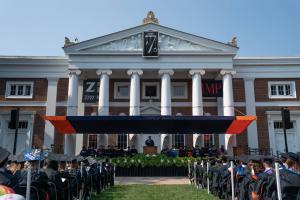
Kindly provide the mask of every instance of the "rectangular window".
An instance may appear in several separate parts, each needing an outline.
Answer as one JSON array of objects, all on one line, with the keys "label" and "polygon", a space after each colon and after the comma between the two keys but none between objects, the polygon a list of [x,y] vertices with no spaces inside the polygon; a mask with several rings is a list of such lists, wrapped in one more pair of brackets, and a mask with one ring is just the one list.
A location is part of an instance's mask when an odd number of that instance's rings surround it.
[{"label": "rectangular window", "polygon": [[183,149],[184,145],[184,134],[175,134],[174,137],[174,144],[175,148],[179,148],[182,147]]},{"label": "rectangular window", "polygon": [[129,99],[130,89],[130,83],[128,82],[115,82],[114,85],[114,98],[117,99]]},{"label": "rectangular window", "polygon": [[145,93],[146,97],[151,97],[149,98],[157,96],[157,87],[155,86],[147,85],[149,86],[145,86],[145,91],[146,89]]},{"label": "rectangular window", "polygon": [[268,83],[269,87],[269,98],[296,98],[296,92],[295,83],[294,81],[288,82],[289,81],[275,82],[272,81]]},{"label": "rectangular window", "polygon": [[143,82],[143,86],[142,89],[143,87],[142,93],[143,95],[143,99],[158,99],[160,95],[159,92],[159,83],[157,82]]},{"label": "rectangular window", "polygon": [[[28,127],[28,121],[19,121],[18,128],[19,129],[27,129]],[[8,124],[8,129],[9,127],[9,122]]]},{"label": "rectangular window", "polygon": [[126,149],[127,147],[127,139],[128,135],[124,133],[120,134],[118,134],[118,141],[117,139],[118,143],[117,144],[118,148],[122,149]]},{"label": "rectangular window", "polygon": [[187,83],[185,82],[173,82],[172,85],[172,98],[182,99],[186,99],[187,97]]},{"label": "rectangular window", "polygon": [[[282,121],[274,121],[274,124],[273,125],[275,130],[283,129],[283,125]],[[290,123],[290,129],[293,129],[294,127],[294,123],[292,120]]]},{"label": "rectangular window", "polygon": [[7,82],[6,83],[6,98],[32,98],[33,94],[33,82],[13,82],[9,81]]},{"label": "rectangular window", "polygon": [[97,134],[89,134],[88,137],[88,146],[93,148],[96,149],[97,147]]},{"label": "rectangular window", "polygon": [[213,145],[213,135],[211,134],[205,134],[203,138],[204,139],[203,144],[204,142],[204,147],[209,148]]}]

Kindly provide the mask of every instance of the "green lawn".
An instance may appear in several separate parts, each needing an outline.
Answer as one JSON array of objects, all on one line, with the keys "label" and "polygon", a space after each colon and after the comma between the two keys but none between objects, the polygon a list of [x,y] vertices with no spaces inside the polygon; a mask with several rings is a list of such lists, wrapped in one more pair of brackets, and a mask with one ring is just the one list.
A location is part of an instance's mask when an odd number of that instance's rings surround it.
[{"label": "green lawn", "polygon": [[196,190],[193,186],[189,185],[117,185],[94,197],[93,200],[201,200],[199,199],[208,200],[213,200],[218,198],[207,194],[207,191],[203,190]]}]

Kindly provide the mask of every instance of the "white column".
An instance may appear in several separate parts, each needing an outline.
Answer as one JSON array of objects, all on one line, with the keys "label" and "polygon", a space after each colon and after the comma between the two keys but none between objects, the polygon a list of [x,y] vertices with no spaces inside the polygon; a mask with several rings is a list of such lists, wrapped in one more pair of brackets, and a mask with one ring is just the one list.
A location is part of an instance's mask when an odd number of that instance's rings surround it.
[{"label": "white column", "polygon": [[172,70],[159,70],[159,75],[161,75],[161,115],[172,115],[171,102],[171,77],[174,73],[174,71]]},{"label": "white column", "polygon": [[[159,74],[161,77],[161,115],[172,115],[171,102],[171,77],[174,73],[174,71],[172,70],[159,70]],[[163,147],[163,142],[165,138],[166,136],[167,138],[167,134],[161,134],[161,144],[160,149],[164,148]],[[170,138],[169,144],[169,148],[173,147],[172,146],[172,135],[169,135],[169,140]]]},{"label": "white column", "polygon": [[140,115],[140,77],[143,73],[143,71],[141,70],[129,70],[128,69],[127,74],[131,76],[130,89],[130,106],[129,115],[133,116]]},{"label": "white column", "polygon": [[[143,71],[141,70],[128,70],[127,73],[130,77],[130,94],[129,111],[129,115],[132,116],[136,116],[140,115],[140,77],[143,73]],[[135,146],[135,148],[139,151],[137,152],[142,152],[143,147],[142,144],[141,138],[144,138],[139,134],[137,134],[136,137],[137,143]],[[129,140],[131,141],[135,134],[129,134]],[[129,142],[128,145],[129,147]]]},{"label": "white column", "polygon": [[[99,77],[100,75],[99,97],[98,110],[98,115],[102,116],[106,116],[109,115],[109,77],[112,73],[112,71],[110,70],[97,70],[96,73]],[[108,144],[108,136],[107,134],[102,138],[105,138],[105,146],[109,145]],[[98,137],[98,141],[100,139],[99,135]],[[98,142],[99,144],[99,141]]]},{"label": "white column", "polygon": [[[189,72],[192,77],[192,115],[195,116],[202,116],[203,114],[203,105],[202,86],[202,77],[205,73],[205,70],[190,70]],[[193,147],[197,146],[196,145],[197,138],[199,137],[199,133],[195,133],[194,135],[193,133]]]},{"label": "white column", "polygon": [[[235,71],[231,70],[221,70],[220,73],[223,77],[223,102],[224,116],[233,116],[235,115],[234,110],[233,91],[232,82],[232,75],[235,74]],[[225,149],[227,150],[228,154],[232,155],[233,154],[233,150],[232,147],[236,146],[236,136],[234,135],[226,134],[225,137]]]},{"label": "white column", "polygon": [[[47,97],[46,116],[54,116],[56,113],[56,104],[57,92],[57,88],[58,78],[48,78]],[[44,147],[42,148],[51,149],[51,145],[54,145],[54,140],[55,130],[53,125],[48,121],[47,120],[45,124],[44,139]]]},{"label": "white column", "polygon": [[[223,97],[217,97],[217,110],[218,116],[224,116],[223,103]],[[222,145],[225,146],[225,135],[223,134],[219,134],[219,149]]]},{"label": "white column", "polygon": [[[78,104],[77,115],[80,116],[84,116],[85,109],[85,105],[82,101],[83,89],[83,80],[81,80],[83,79],[79,80],[78,93]],[[80,152],[82,148],[83,144],[83,134],[77,134],[76,137],[76,142],[75,155],[78,155]]]},{"label": "white column", "polygon": [[[67,112],[67,116],[75,116],[77,115],[78,97],[78,77],[81,73],[81,71],[79,70],[71,70],[73,71],[69,71],[69,75],[68,94]],[[70,155],[75,155],[75,151],[76,135],[74,134],[65,135],[65,146],[64,150],[65,154]]]},{"label": "white column", "polygon": [[98,111],[98,115],[102,115],[105,116],[109,114],[109,77],[112,73],[112,71],[110,70],[97,70],[96,73],[99,77],[100,75],[100,81],[99,96]]},{"label": "white column", "polygon": [[[254,89],[254,78],[245,78],[244,81],[245,95],[246,107],[246,111],[247,115],[251,115],[256,116],[255,94]],[[258,148],[258,142],[257,127],[257,123],[258,122],[254,121],[247,127],[248,146],[251,148]]]}]

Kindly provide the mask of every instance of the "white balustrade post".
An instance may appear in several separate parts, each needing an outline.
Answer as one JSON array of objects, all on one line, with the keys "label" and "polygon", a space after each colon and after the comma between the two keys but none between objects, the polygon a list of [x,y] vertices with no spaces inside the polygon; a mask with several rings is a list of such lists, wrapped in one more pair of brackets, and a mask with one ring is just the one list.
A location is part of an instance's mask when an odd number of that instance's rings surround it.
[{"label": "white balustrade post", "polygon": [[275,170],[276,182],[277,194],[278,200],[282,200],[282,195],[281,188],[280,177],[279,166],[278,162],[275,162]]},{"label": "white balustrade post", "polygon": [[232,200],[235,200],[235,196],[234,185],[234,168],[233,161],[230,161],[230,165],[231,177],[231,191],[232,189],[231,194],[232,192],[231,196],[232,194]]}]

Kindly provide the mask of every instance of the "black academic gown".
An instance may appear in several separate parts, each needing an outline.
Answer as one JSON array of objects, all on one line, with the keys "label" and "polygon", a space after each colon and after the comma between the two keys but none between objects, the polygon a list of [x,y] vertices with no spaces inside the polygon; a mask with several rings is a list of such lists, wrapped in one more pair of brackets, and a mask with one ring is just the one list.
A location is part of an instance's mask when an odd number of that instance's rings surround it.
[{"label": "black academic gown", "polygon": [[11,173],[5,169],[4,168],[0,168],[0,185],[4,185],[12,188],[14,187],[12,179],[13,177]]}]

